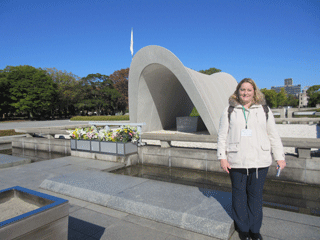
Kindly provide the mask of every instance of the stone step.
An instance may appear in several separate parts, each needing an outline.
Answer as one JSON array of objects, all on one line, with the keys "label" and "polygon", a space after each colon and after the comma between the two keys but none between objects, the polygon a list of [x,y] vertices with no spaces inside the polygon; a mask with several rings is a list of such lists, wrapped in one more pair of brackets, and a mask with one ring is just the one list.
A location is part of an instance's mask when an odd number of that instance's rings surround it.
[{"label": "stone step", "polygon": [[146,218],[210,236],[219,239],[229,239],[234,231],[233,221],[231,218],[231,193],[229,193],[213,190],[201,189],[194,187],[175,184],[115,174],[90,170],[67,174],[62,176],[44,180],[40,186],[40,188],[66,195],[111,208],[129,213]]}]

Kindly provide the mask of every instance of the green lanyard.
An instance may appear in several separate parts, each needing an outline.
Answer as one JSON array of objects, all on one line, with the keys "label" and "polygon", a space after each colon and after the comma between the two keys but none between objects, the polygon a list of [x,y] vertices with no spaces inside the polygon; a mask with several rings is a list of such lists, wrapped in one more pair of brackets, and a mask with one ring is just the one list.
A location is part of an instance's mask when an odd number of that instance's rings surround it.
[{"label": "green lanyard", "polygon": [[246,118],[245,110],[244,106],[242,106],[245,119],[246,125],[245,129],[247,129],[247,124],[250,112],[251,111],[248,111],[248,115]]}]

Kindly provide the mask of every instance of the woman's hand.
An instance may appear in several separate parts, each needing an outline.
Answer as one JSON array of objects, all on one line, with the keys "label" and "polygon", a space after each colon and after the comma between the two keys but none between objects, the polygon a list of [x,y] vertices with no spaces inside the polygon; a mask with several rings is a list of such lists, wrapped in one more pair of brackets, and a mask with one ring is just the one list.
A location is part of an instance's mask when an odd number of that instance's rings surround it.
[{"label": "woman's hand", "polygon": [[227,160],[225,159],[221,159],[220,165],[221,163],[221,168],[228,173],[229,173],[229,169],[231,169],[231,167]]},{"label": "woman's hand", "polygon": [[[286,164],[285,160],[278,160],[277,163],[280,167],[282,171],[286,166]],[[278,167],[277,168],[278,170]]]}]

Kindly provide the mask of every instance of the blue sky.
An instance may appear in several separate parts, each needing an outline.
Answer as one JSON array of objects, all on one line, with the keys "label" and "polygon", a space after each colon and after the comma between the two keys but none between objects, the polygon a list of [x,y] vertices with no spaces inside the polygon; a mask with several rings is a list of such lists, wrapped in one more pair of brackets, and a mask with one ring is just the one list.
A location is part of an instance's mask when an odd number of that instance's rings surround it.
[{"label": "blue sky", "polygon": [[0,69],[10,66],[29,65],[39,68],[55,68],[68,71],[82,78],[94,72],[109,75],[118,70],[129,67],[131,62],[130,43],[131,27],[134,33],[134,53],[149,45],[158,45],[166,48],[176,55],[186,67],[196,70],[200,70],[215,67],[232,75],[238,82],[247,76],[255,80],[260,88],[282,85],[285,78],[293,78],[293,83],[308,87],[320,83],[320,0],[314,0],[176,0],[167,1],[149,0],[134,0],[130,1],[120,0],[40,0],[0,0]]}]

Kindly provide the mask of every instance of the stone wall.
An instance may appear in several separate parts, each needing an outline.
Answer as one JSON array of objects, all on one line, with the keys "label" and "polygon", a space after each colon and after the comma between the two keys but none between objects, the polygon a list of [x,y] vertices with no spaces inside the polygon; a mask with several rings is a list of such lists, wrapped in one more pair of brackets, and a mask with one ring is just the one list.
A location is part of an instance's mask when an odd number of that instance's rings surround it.
[{"label": "stone wall", "polygon": [[[160,165],[162,166],[186,168],[206,171],[221,172],[220,162],[217,158],[215,149],[203,149],[181,148],[172,147],[168,148],[162,148],[159,146],[148,146],[139,147],[139,163],[146,164]],[[269,169],[267,177],[270,178],[313,184],[320,184],[320,158],[303,158],[291,155],[286,155],[287,166],[281,173],[280,178],[275,177],[276,173],[276,163],[275,161]]]},{"label": "stone wall", "polygon": [[[193,169],[206,171],[221,172],[220,163],[216,155],[216,149],[207,149],[180,147],[170,147],[164,148],[160,146],[153,146],[147,145],[138,147],[138,155],[134,154],[127,157],[122,157],[116,156],[106,157],[101,154],[95,154],[87,152],[75,152],[71,153],[70,144],[70,140],[58,139],[34,138],[27,138],[23,137],[14,139],[12,143],[12,147],[31,149],[42,151],[69,153],[75,156],[110,161],[121,162],[126,166],[133,165],[137,163],[158,165],[172,167],[176,167]],[[320,158],[301,157],[291,154],[286,155],[287,166],[281,173],[280,180],[294,181],[311,184],[320,184]],[[269,170],[268,177],[271,178],[276,178],[276,164],[274,161]]]},{"label": "stone wall", "polygon": [[50,139],[44,138],[26,137],[22,137],[20,138],[16,138],[12,140],[12,147],[19,148],[32,149],[38,151],[56,152],[58,153],[71,154],[70,141],[71,140],[59,139]]}]

